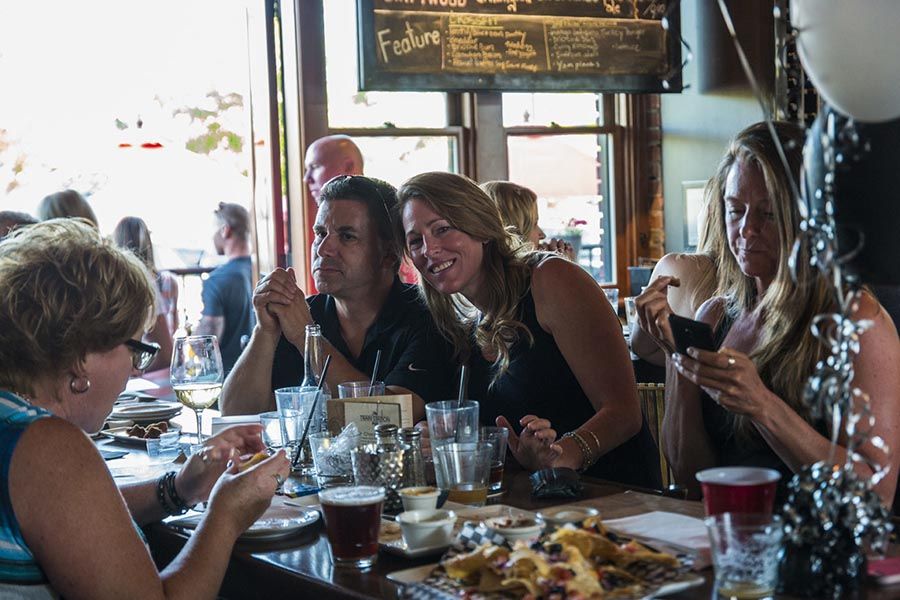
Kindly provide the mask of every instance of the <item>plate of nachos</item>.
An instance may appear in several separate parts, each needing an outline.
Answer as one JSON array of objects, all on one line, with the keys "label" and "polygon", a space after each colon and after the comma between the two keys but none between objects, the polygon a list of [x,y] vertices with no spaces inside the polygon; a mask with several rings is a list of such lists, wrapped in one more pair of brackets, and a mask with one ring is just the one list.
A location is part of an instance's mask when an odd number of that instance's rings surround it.
[{"label": "plate of nachos", "polygon": [[644,599],[674,593],[703,583],[703,578],[692,572],[690,556],[666,554],[607,530],[597,516],[585,519],[579,526],[566,526],[542,537],[530,545],[520,541],[510,545],[495,539],[472,548],[459,544],[446,553],[438,565],[422,568],[416,573],[399,572],[388,577],[404,585],[403,598],[458,598],[462,596],[475,600],[498,600],[513,598],[553,600],[565,598],[602,599]]}]

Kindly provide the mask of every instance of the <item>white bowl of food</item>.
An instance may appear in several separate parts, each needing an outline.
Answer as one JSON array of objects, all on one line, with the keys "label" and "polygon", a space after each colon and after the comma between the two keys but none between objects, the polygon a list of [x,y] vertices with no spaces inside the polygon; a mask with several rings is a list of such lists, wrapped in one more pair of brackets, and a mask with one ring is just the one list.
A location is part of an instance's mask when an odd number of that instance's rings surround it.
[{"label": "white bowl of food", "polygon": [[546,522],[548,526],[554,529],[561,527],[568,524],[579,526],[585,519],[593,517],[599,517],[600,511],[596,508],[585,506],[569,506],[549,509],[538,514],[538,516]]},{"label": "white bowl of food", "polygon": [[543,520],[527,516],[501,516],[492,518],[485,520],[485,525],[495,532],[500,534],[511,544],[517,541],[523,541],[529,544],[539,538],[545,526]]},{"label": "white bowl of food", "polygon": [[398,490],[402,503],[404,511],[425,510],[432,510],[436,509],[440,494],[440,490],[435,487],[426,487],[409,487]]},{"label": "white bowl of food", "polygon": [[423,509],[403,512],[397,515],[396,519],[400,526],[403,539],[409,549],[429,548],[433,547],[448,546],[453,542],[453,530],[457,517],[453,511],[445,510]]}]

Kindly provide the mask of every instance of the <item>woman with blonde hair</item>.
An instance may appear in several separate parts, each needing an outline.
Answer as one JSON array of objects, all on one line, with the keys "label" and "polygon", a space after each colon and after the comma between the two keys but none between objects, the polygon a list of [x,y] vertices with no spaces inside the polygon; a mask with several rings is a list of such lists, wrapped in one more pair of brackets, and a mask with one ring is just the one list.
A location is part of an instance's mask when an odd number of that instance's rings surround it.
[{"label": "woman with blonde hair", "polygon": [[[266,510],[277,486],[290,470],[283,451],[239,474],[240,455],[263,450],[259,425],[234,426],[213,437],[179,469],[152,480],[117,487],[98,450],[86,434],[99,431],[133,370],[147,367],[157,348],[139,340],[153,311],[154,291],[145,269],[136,257],[117,248],[89,225],[77,219],[53,219],[18,230],[0,243],[0,495],[0,597],[55,598],[216,598],[236,538]],[[201,524],[172,563],[159,573],[137,527],[179,513],[208,498],[209,503]]]},{"label": "woman with blonde hair", "polygon": [[178,317],[177,312],[178,288],[175,276],[171,272],[157,270],[155,262],[150,232],[145,222],[137,217],[124,217],[117,225],[113,233],[113,239],[119,247],[132,251],[141,261],[147,269],[155,284],[157,313],[154,318],[154,323],[145,336],[145,340],[160,345],[160,351],[148,370],[154,370],[168,367],[171,360],[173,345],[172,338],[177,328]]},{"label": "woman with blonde hair", "polygon": [[[722,172],[710,179],[705,187],[703,212],[700,219],[699,241],[696,253],[671,253],[662,257],[654,267],[650,279],[651,283],[663,277],[667,277],[666,300],[672,312],[677,315],[693,318],[701,305],[715,294],[718,285],[717,268],[728,250],[723,231],[718,225],[722,220],[722,206],[718,192],[723,188]],[[631,330],[631,349],[636,355],[652,364],[664,367],[666,362],[666,353],[657,343],[655,338],[642,328],[641,321],[637,319]],[[636,298],[636,306],[645,301],[647,296]]]},{"label": "woman with blonde hair", "polygon": [[51,194],[43,198],[38,207],[37,214],[41,221],[56,218],[66,218],[79,217],[89,221],[98,228],[98,220],[92,208],[85,198],[78,191],[69,189]]},{"label": "woman with blonde hair", "polygon": [[[529,251],[503,225],[496,204],[472,181],[456,174],[433,172],[415,176],[403,184],[398,193],[397,237],[421,275],[420,290],[441,332],[453,344],[457,358],[471,366],[469,397],[479,401],[481,420],[510,428],[510,446],[517,460],[530,470],[556,466],[586,470],[592,475],[631,484],[658,487],[660,475],[652,438],[642,419],[630,363],[618,319],[590,276],[576,265],[556,255]],[[557,429],[568,432],[557,440]]]},{"label": "woman with blonde hair", "polygon": [[[739,133],[732,142],[718,170],[711,206],[723,208],[709,225],[719,228],[727,242],[728,253],[724,253],[718,268],[719,294],[702,305],[697,318],[713,326],[720,348],[717,353],[691,348],[686,356],[671,351],[674,342],[668,323],[665,289],[669,282],[665,276],[652,283],[645,292],[639,315],[643,325],[667,350],[666,411],[663,430],[664,449],[678,481],[696,491],[695,473],[707,467],[737,465],[768,467],[781,471],[783,484],[804,465],[824,460],[844,463],[847,451],[841,446],[835,456],[830,457],[831,424],[813,420],[802,397],[806,380],[823,357],[824,346],[809,331],[815,316],[836,310],[831,283],[805,260],[798,260],[793,277],[788,261],[802,222],[798,203],[792,196],[788,178],[766,124],[758,122]],[[874,326],[860,337],[860,351],[855,360],[855,385],[870,396],[875,423],[871,434],[881,436],[891,449],[900,446],[900,341],[888,315],[869,292],[861,292],[855,302],[854,319],[870,319]],[[867,458],[890,465],[890,473],[874,488],[889,506],[895,493],[900,452],[886,457],[870,443],[858,450]],[[787,123],[775,123],[777,133],[795,177],[800,173],[803,130]],[[856,466],[863,476],[872,474],[868,467]],[[847,443],[843,432],[839,433],[839,444]]]},{"label": "woman with blonde hair", "polygon": [[529,188],[507,181],[490,181],[480,185],[483,191],[497,204],[503,222],[506,226],[514,228],[514,233],[523,240],[530,243],[533,249],[544,250],[557,253],[571,260],[576,260],[574,249],[571,244],[562,240],[552,239],[545,241],[547,235],[538,224],[538,214],[537,195]]}]

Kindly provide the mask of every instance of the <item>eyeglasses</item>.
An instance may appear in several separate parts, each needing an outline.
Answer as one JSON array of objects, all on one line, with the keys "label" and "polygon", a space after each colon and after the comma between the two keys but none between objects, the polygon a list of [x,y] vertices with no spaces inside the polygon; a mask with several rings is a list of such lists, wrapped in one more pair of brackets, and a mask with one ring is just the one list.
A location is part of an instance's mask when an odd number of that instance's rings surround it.
[{"label": "eyeglasses", "polygon": [[150,365],[160,349],[159,345],[155,343],[145,343],[141,341],[132,339],[128,339],[123,343],[128,347],[132,354],[132,364],[135,369],[143,371]]}]

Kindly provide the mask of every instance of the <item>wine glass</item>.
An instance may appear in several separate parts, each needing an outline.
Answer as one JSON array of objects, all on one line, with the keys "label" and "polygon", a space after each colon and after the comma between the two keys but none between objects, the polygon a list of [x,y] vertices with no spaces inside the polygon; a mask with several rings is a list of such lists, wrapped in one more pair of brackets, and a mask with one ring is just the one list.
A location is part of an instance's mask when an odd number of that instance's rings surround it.
[{"label": "wine glass", "polygon": [[198,445],[202,445],[203,441],[201,430],[201,412],[216,403],[220,396],[224,378],[223,364],[216,336],[188,336],[175,339],[172,357],[171,370],[171,382],[177,398],[181,403],[194,411],[196,416]]}]

